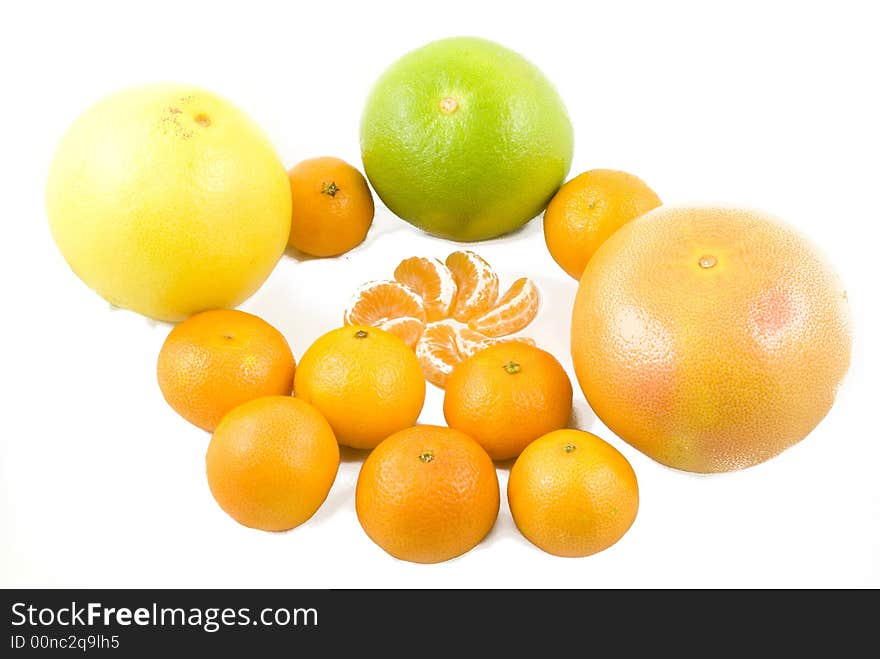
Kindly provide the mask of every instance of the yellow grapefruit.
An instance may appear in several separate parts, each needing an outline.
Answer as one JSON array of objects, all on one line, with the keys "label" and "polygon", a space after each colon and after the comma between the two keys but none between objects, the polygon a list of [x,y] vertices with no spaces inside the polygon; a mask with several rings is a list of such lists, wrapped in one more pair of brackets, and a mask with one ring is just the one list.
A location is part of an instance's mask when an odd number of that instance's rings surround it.
[{"label": "yellow grapefruit", "polygon": [[84,112],[70,127],[56,151],[48,179],[46,198],[51,233],[72,270],[89,286],[113,304],[157,319],[176,321],[203,310],[234,306],[250,296],[267,278],[286,247],[291,221],[291,194],[286,171],[266,136],[245,114],[211,92],[189,86],[160,84],[127,89],[109,96]]}]

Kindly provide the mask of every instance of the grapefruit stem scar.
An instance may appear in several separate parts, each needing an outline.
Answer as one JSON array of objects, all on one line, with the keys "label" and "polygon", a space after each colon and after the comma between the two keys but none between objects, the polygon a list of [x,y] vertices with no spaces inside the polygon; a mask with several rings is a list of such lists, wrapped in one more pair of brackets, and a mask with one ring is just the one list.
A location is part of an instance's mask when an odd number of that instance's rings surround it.
[{"label": "grapefruit stem scar", "polygon": [[717,258],[711,255],[704,255],[699,259],[698,263],[700,267],[704,269],[708,269],[714,267],[717,263]]},{"label": "grapefruit stem scar", "polygon": [[453,114],[458,108],[458,101],[454,97],[448,96],[441,99],[439,106],[442,113],[448,115]]},{"label": "grapefruit stem scar", "polygon": [[360,339],[367,338],[369,333],[365,330],[359,330],[355,332],[354,337]]}]

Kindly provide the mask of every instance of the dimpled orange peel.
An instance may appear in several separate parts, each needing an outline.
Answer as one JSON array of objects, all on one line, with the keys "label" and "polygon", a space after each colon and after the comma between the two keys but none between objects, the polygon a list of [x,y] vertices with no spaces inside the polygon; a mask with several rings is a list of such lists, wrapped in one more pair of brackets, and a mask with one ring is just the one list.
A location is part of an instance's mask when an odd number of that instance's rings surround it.
[{"label": "dimpled orange peel", "polygon": [[572,357],[577,377],[590,406],[613,432],[654,459],[677,469],[699,472],[724,472],[761,463],[803,439],[829,411],[850,361],[851,333],[846,294],[839,279],[813,246],[795,231],[771,217],[755,211],[706,207],[658,208],[623,226],[598,249],[583,272],[574,306],[571,331]]}]

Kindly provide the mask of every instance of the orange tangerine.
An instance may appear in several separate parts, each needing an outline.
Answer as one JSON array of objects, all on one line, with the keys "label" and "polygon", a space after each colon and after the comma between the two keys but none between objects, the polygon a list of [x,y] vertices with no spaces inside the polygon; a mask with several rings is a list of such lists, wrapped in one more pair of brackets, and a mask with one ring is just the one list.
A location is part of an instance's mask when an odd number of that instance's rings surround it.
[{"label": "orange tangerine", "polygon": [[446,260],[446,264],[454,277],[458,290],[451,312],[452,317],[457,320],[465,322],[490,310],[495,304],[498,296],[499,288],[498,276],[491,267],[483,258],[471,251],[457,251],[449,255]]},{"label": "orange tangerine", "polygon": [[329,422],[340,444],[360,449],[372,449],[392,433],[415,424],[424,404],[426,385],[418,362],[412,350],[393,334],[369,326],[345,326],[331,331],[318,338],[304,353],[294,378],[294,390],[297,397],[315,406]]},{"label": "orange tangerine", "polygon": [[377,327],[396,335],[410,347],[414,347],[421,335],[426,321],[425,307],[420,296],[409,287],[397,281],[389,280],[367,282],[356,291],[349,306],[344,314],[344,325],[363,325]]},{"label": "orange tangerine", "polygon": [[386,552],[399,559],[420,563],[435,563],[455,558],[476,546],[490,532],[499,512],[500,494],[496,471],[490,458],[477,442],[465,434],[449,428],[427,425],[420,425],[396,432],[380,443],[366,459],[358,476],[355,498],[358,519],[367,535]]},{"label": "orange tangerine", "polygon": [[416,257],[410,257],[401,261],[394,272],[394,279],[407,286],[420,296],[424,305],[427,321],[434,321],[448,317],[450,309],[456,295],[457,287],[454,277],[448,267],[436,258]]},{"label": "orange tangerine", "polygon": [[516,526],[527,539],[544,551],[561,557],[583,557],[602,551],[619,541],[632,525],[638,512],[639,496],[637,478],[629,462],[617,449],[591,433],[570,429],[551,432],[533,441],[525,448],[512,467],[508,482],[508,503]]},{"label": "orange tangerine", "polygon": [[504,336],[519,331],[528,325],[536,317],[539,306],[539,296],[537,286],[529,279],[524,277],[517,280],[508,290],[493,309],[472,320],[468,324],[470,328],[492,337]]},{"label": "orange tangerine", "polygon": [[595,169],[581,174],[563,185],[547,206],[543,220],[546,245],[555,261],[573,278],[579,279],[592,256],[613,233],[632,220],[661,205],[661,199],[640,178],[622,171],[603,169]]},{"label": "orange tangerine", "polygon": [[289,530],[308,520],[324,502],[335,479],[339,463],[339,448],[331,426],[318,410],[302,400],[288,396],[265,396],[248,401],[236,407],[223,417],[213,434],[206,455],[206,474],[212,495],[223,510],[239,523],[248,527],[270,531]]},{"label": "orange tangerine", "polygon": [[367,182],[359,171],[344,161],[334,157],[321,157],[301,161],[288,172],[292,198],[292,219],[288,245],[313,256],[326,257],[339,255],[348,251],[363,242],[372,223],[374,214],[374,202]]},{"label": "orange tangerine", "polygon": [[252,399],[272,394],[289,395],[293,387],[296,362],[286,339],[276,328],[257,316],[238,310],[218,309],[199,313],[178,324],[168,335],[160,351],[157,362],[157,378],[161,392],[170,406],[188,421],[209,432],[213,431],[224,415],[237,406]]},{"label": "orange tangerine", "polygon": [[506,342],[489,346],[454,367],[447,380],[443,411],[449,427],[462,431],[477,440],[494,460],[503,460],[517,457],[529,443],[548,432],[563,428],[569,419],[572,407],[572,386],[566,373],[558,361],[549,353],[536,347],[520,343]]}]

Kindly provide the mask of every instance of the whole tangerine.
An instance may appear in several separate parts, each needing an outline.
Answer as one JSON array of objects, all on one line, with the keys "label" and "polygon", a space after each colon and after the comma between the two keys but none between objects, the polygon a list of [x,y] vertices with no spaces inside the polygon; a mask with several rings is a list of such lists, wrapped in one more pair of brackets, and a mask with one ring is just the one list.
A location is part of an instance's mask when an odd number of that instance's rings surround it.
[{"label": "whole tangerine", "polygon": [[277,531],[292,529],[311,518],[325,500],[335,479],[339,462],[339,448],[329,424],[313,406],[289,396],[268,396],[249,401],[237,407],[224,417],[213,434],[206,455],[206,472],[211,493],[221,508],[242,525],[262,530]]},{"label": "whole tangerine", "polygon": [[290,395],[293,385],[296,363],[288,343],[279,331],[261,318],[243,311],[222,309],[206,311],[192,316],[172,329],[160,350],[157,363],[157,377],[162,394],[171,407],[187,420],[205,430],[212,432],[223,416],[237,405],[257,397],[276,394]]},{"label": "whole tangerine", "polygon": [[377,545],[396,558],[419,563],[437,563],[454,558],[472,549],[489,533],[497,517],[500,497],[497,475],[491,459],[476,441],[458,431],[437,426],[421,425],[395,433],[382,442],[366,459],[359,474],[356,490],[356,509],[359,521],[367,534]]},{"label": "whole tangerine", "polygon": [[518,528],[528,540],[546,552],[563,557],[583,557],[602,551],[619,541],[632,525],[637,515],[639,500],[637,479],[631,465],[617,449],[591,433],[570,429],[565,429],[549,433],[531,443],[513,464],[508,482],[508,499],[512,516]]},{"label": "whole tangerine", "polygon": [[661,200],[647,184],[636,176],[623,171],[607,169],[595,169],[583,173],[566,182],[553,197],[544,213],[543,226],[546,245],[555,261],[573,278],[579,279],[587,263],[602,243],[623,225],[661,205]]},{"label": "whole tangerine", "polygon": [[565,427],[571,415],[573,393],[570,381],[562,366],[551,354],[537,347],[521,342],[506,342],[493,345],[478,352],[455,366],[447,379],[443,409],[446,420],[450,427],[461,430],[478,441],[494,460],[503,460],[516,457],[530,442],[547,433]]},{"label": "whole tangerine", "polygon": [[303,355],[295,376],[294,385],[295,395],[315,406],[328,420],[340,443],[357,449],[372,449],[392,433],[414,425],[421,412],[425,400],[426,385],[419,363],[413,351],[398,336],[374,327],[355,325],[332,330],[316,340]]},{"label": "whole tangerine", "polygon": [[288,245],[310,255],[320,257],[337,256],[350,250],[363,242],[373,221],[374,213],[374,202],[366,179],[357,169],[340,159],[332,157],[321,157],[304,160],[293,167],[288,173],[292,198],[292,219]]}]

